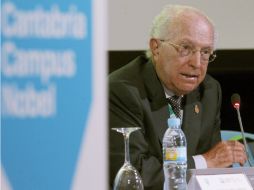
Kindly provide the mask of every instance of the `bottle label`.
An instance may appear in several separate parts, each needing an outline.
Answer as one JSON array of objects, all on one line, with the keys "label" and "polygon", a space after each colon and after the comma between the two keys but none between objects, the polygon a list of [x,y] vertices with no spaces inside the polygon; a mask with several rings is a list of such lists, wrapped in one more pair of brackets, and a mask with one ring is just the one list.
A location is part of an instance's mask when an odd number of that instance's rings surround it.
[{"label": "bottle label", "polygon": [[187,158],[186,147],[171,147],[169,148],[164,148],[163,151],[164,149],[163,153],[164,161],[187,161]]}]

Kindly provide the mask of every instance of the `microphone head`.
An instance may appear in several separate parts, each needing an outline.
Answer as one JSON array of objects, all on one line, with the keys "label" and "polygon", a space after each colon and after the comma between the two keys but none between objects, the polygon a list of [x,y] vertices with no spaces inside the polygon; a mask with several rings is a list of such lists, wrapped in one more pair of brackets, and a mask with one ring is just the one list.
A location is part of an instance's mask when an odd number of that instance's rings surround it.
[{"label": "microphone head", "polygon": [[233,106],[235,109],[239,109],[240,107],[240,95],[236,93],[234,93],[231,97],[231,102]]}]

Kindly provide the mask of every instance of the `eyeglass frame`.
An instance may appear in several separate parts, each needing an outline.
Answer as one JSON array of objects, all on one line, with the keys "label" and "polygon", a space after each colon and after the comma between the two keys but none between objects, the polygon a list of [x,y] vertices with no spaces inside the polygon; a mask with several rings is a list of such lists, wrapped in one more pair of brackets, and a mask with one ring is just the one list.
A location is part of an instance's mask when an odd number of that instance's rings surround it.
[{"label": "eyeglass frame", "polygon": [[188,53],[183,55],[181,51],[178,49],[183,48],[183,45],[179,45],[171,42],[168,40],[159,39],[159,41],[167,43],[175,48],[181,57],[186,57],[190,55],[191,53],[192,55],[198,51],[199,51],[201,56],[201,60],[205,62],[209,62],[207,63],[214,61],[217,56],[215,52],[213,50],[208,54],[210,54],[208,58],[209,59],[204,59],[203,55],[204,56],[205,55],[204,50],[200,49],[202,50],[195,49],[190,46],[189,45],[190,49],[187,51],[189,51]]}]

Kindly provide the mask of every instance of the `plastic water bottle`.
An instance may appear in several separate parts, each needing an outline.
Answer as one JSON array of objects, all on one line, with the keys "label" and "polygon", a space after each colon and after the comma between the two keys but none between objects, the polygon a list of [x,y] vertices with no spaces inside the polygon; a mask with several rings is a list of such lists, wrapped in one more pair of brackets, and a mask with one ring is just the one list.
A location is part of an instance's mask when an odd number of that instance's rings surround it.
[{"label": "plastic water bottle", "polygon": [[187,147],[186,138],[182,130],[181,129],[180,119],[178,118],[169,118],[168,121],[168,127],[169,127],[165,133],[163,139],[163,165],[165,181],[164,182],[164,190],[186,190],[187,188],[186,176],[187,164]]}]

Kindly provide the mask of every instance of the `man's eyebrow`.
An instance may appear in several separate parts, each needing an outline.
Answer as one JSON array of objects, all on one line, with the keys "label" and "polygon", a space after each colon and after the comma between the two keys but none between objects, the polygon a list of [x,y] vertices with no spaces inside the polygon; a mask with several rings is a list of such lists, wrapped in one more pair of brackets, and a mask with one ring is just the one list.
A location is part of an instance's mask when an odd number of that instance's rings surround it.
[{"label": "man's eyebrow", "polygon": [[[192,45],[190,46],[195,47],[196,47],[195,43],[190,40],[186,39],[183,39],[179,41],[178,44]],[[213,50],[214,49],[213,45],[207,45],[209,44],[202,46],[201,49],[209,49]]]},{"label": "man's eyebrow", "polygon": [[180,39],[179,44],[185,44],[194,46],[194,43],[192,41],[185,39],[182,40],[181,41]]}]

